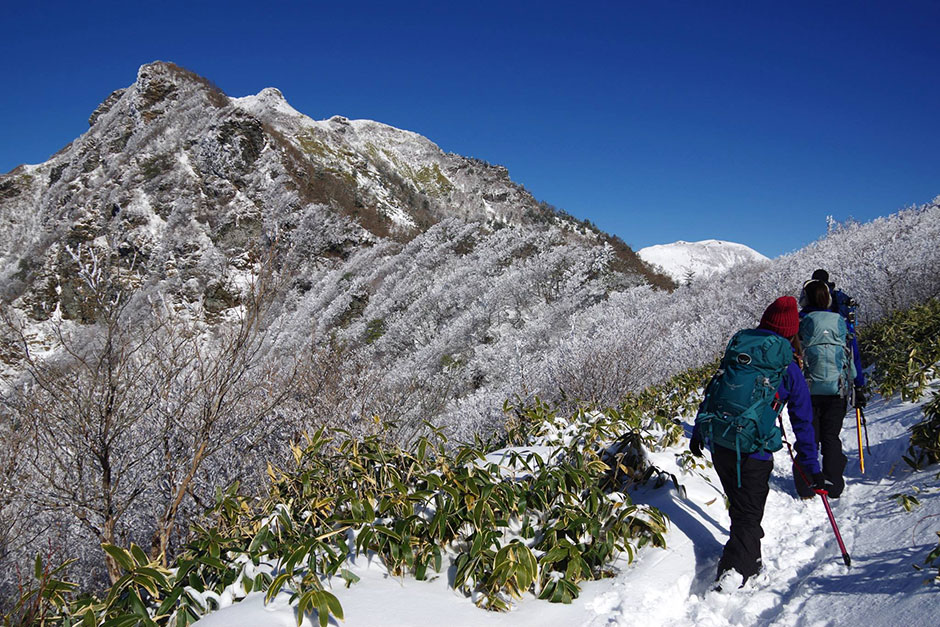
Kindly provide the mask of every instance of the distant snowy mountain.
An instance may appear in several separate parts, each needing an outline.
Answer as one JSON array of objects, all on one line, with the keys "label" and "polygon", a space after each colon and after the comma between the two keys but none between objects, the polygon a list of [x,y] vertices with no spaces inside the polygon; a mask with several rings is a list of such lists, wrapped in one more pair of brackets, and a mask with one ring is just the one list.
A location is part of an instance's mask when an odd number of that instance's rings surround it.
[{"label": "distant snowy mountain", "polygon": [[722,273],[735,266],[742,264],[768,261],[767,257],[744,245],[731,242],[710,239],[697,242],[678,241],[670,244],[656,245],[643,248],[637,251],[641,259],[662,269],[667,275],[680,284],[691,280],[707,278]]}]

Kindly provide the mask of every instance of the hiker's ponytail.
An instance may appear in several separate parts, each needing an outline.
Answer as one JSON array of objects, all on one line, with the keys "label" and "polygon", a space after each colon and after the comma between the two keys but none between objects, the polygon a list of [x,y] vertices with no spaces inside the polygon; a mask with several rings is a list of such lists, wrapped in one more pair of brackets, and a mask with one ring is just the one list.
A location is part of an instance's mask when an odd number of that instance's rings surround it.
[{"label": "hiker's ponytail", "polygon": [[786,339],[788,339],[794,351],[794,356],[797,362],[801,369],[803,365],[803,351],[801,342],[798,334],[796,334]]}]

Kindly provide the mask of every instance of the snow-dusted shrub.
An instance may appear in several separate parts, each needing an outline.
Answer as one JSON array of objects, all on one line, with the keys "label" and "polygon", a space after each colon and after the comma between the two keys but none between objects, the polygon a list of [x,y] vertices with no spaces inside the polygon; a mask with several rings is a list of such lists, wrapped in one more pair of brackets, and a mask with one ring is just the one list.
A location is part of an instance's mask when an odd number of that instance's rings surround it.
[{"label": "snow-dusted shrub", "polygon": [[429,578],[452,563],[455,587],[486,609],[507,610],[513,599],[530,592],[553,602],[570,602],[578,593],[580,581],[608,576],[613,560],[622,553],[631,561],[642,546],[664,546],[665,518],[655,508],[634,504],[626,493],[629,486],[649,478],[645,450],[675,441],[677,428],[673,421],[637,413],[581,411],[564,418],[543,403],[509,408],[516,418],[511,437],[525,445],[491,452],[482,441],[454,446],[437,430],[421,438],[410,452],[396,445],[380,425],[374,434],[333,442],[323,429],[291,447],[293,463],[283,470],[269,466],[270,488],[263,498],[240,495],[237,485],[217,495],[214,509],[204,518],[174,562],[167,566],[132,543],[129,549],[103,545],[120,577],[99,597],[72,598],[74,585],[63,580],[55,584],[62,594],[46,603],[53,623],[82,620],[95,623],[140,620],[147,624],[187,625],[218,606],[221,600],[237,601],[252,591],[264,590],[269,600],[286,588],[301,620],[307,611],[316,610],[322,626],[332,617],[343,618],[342,608],[323,582],[335,576],[354,584],[358,577],[343,567],[351,555],[378,556],[391,574]]},{"label": "snow-dusted shrub", "polygon": [[[8,308],[4,313],[5,333],[15,341],[20,375],[4,389],[3,453],[9,478],[3,488],[8,499],[0,510],[3,532],[12,537],[0,559],[13,562],[41,550],[78,558],[73,571],[82,573],[82,587],[90,590],[121,577],[114,556],[100,553],[100,546],[139,542],[162,564],[185,539],[190,518],[206,508],[198,503],[210,501],[216,487],[257,474],[257,461],[251,453],[270,454],[269,443],[283,434],[285,414],[280,413],[295,373],[296,360],[271,349],[268,310],[273,300],[263,279],[249,285],[239,310],[211,328],[174,309],[152,292],[128,289],[125,271],[92,248],[75,251],[76,273],[83,294],[85,325],[53,318],[49,324],[51,341],[58,351],[36,351],[21,318]],[[249,454],[231,455],[237,448]]]},{"label": "snow-dusted shrub", "polygon": [[913,468],[919,468],[923,466],[940,462],[940,392],[935,392],[931,400],[923,407],[924,420],[912,427],[910,445],[905,459]]}]

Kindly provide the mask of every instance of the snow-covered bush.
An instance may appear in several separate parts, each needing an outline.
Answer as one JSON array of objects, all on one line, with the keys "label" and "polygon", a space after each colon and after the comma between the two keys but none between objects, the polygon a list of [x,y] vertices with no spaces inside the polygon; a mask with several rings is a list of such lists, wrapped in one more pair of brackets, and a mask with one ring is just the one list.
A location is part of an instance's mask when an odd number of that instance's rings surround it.
[{"label": "snow-covered bush", "polygon": [[74,584],[56,579],[58,595],[40,603],[51,623],[80,619],[93,622],[136,620],[149,624],[186,625],[224,602],[239,600],[254,590],[265,590],[269,600],[286,588],[301,620],[307,610],[317,610],[321,626],[344,613],[335,597],[325,589],[325,581],[335,576],[354,584],[357,577],[343,566],[354,555],[378,556],[393,576],[436,577],[449,563],[455,567],[454,585],[485,609],[508,610],[513,599],[530,592],[553,602],[569,602],[578,595],[579,582],[610,575],[612,562],[622,553],[630,562],[643,545],[664,546],[665,518],[654,508],[632,503],[626,489],[648,477],[645,449],[675,440],[676,424],[658,417],[582,411],[564,418],[542,403],[511,408],[518,420],[512,436],[525,445],[493,451],[482,441],[454,446],[438,431],[420,438],[414,450],[404,450],[389,439],[390,432],[378,425],[374,434],[333,442],[323,429],[291,447],[293,463],[283,470],[269,466],[270,488],[265,498],[240,496],[237,485],[217,495],[212,512],[194,530],[191,538],[170,567],[133,544],[127,549],[104,544],[119,576],[106,593],[98,597],[71,598]]}]

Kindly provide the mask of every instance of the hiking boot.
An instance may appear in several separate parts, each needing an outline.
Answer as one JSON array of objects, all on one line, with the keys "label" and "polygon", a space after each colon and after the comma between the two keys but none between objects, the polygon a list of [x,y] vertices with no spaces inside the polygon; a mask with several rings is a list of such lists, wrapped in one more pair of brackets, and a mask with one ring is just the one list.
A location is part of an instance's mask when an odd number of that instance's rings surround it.
[{"label": "hiking boot", "polygon": [[743,576],[734,569],[729,569],[720,573],[716,578],[716,583],[713,589],[716,592],[731,592],[738,589],[743,588],[748,578]]}]

